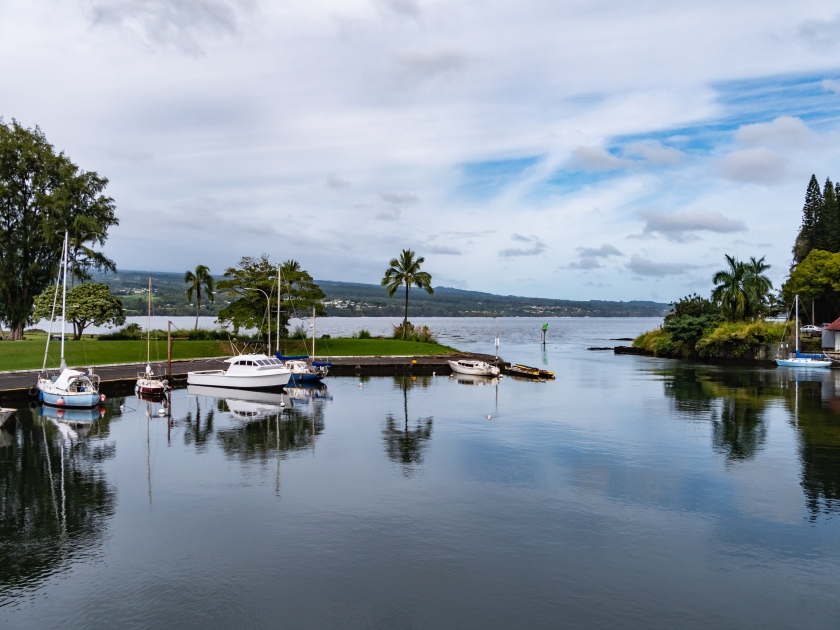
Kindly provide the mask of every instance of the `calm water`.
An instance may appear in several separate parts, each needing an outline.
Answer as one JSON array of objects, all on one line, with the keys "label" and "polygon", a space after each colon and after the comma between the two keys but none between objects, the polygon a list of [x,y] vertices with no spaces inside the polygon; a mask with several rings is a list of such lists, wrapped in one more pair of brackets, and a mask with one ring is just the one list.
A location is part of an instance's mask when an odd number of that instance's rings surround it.
[{"label": "calm water", "polygon": [[[326,390],[290,390],[286,395],[210,397],[175,391],[171,423],[157,414],[159,406],[132,398],[108,400],[103,416],[86,429],[73,430],[49,412],[23,410],[16,431],[0,433],[2,513],[0,616],[7,627],[109,628],[113,627],[522,628],[709,628],[837,628],[840,621],[840,371],[807,372],[707,366],[584,350],[648,328],[655,320],[550,320],[549,348],[539,350],[536,320],[499,320],[503,357],[547,365],[558,374],[556,383],[532,383],[506,378],[483,386],[442,376],[416,379],[328,378]],[[437,329],[462,348],[492,351],[493,322],[443,321]]]}]

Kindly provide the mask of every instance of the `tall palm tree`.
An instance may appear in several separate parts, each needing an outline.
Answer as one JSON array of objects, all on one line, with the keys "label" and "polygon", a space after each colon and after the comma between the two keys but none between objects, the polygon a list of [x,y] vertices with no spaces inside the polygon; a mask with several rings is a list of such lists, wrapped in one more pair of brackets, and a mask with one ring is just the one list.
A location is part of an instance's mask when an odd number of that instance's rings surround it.
[{"label": "tall palm tree", "polygon": [[752,319],[761,315],[766,305],[769,294],[773,287],[772,283],[764,273],[771,266],[764,262],[764,257],[756,259],[752,256],[749,262],[743,262],[732,256],[726,255],[728,269],[718,271],[713,277],[715,287],[712,293],[712,299],[720,305],[722,313],[730,321],[738,321],[746,319]]},{"label": "tall palm tree", "polygon": [[194,292],[196,296],[196,314],[195,329],[198,330],[198,320],[202,293],[202,289],[206,290],[206,295],[210,302],[214,303],[214,281],[207,266],[203,265],[198,265],[194,271],[186,271],[183,281],[189,285],[186,292],[186,297],[191,302]]},{"label": "tall palm tree", "polygon": [[429,294],[433,294],[433,289],[431,285],[432,278],[429,273],[420,271],[421,264],[425,261],[424,257],[415,258],[415,253],[409,249],[403,249],[399,257],[391,260],[380,285],[386,286],[386,291],[391,299],[401,285],[405,284],[405,313],[403,325],[403,332],[407,330],[408,316],[408,308],[409,290],[412,285],[424,290]]}]

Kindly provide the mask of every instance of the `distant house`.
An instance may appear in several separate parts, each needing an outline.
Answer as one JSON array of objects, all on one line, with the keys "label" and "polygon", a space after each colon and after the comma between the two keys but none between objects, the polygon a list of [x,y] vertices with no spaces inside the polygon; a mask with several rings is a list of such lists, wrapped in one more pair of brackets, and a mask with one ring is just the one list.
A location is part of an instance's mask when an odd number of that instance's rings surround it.
[{"label": "distant house", "polygon": [[840,318],[839,318],[823,329],[822,334],[822,348],[825,349],[840,352]]}]

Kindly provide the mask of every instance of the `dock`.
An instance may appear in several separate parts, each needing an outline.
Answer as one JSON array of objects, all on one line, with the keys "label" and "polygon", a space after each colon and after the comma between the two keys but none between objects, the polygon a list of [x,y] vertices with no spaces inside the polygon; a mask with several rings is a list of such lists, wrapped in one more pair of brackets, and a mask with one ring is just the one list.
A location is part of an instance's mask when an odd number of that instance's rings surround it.
[{"label": "dock", "polygon": [[[333,364],[329,372],[331,376],[396,376],[449,375],[451,371],[448,361],[463,359],[479,360],[499,365],[503,370],[508,364],[490,355],[467,353],[456,354],[409,356],[317,357],[317,361],[325,361]],[[139,372],[145,371],[145,363],[125,364],[94,367],[94,372],[100,376],[100,391],[107,396],[131,394]],[[0,403],[9,401],[22,402],[32,398],[30,391],[35,385],[39,370],[0,372]],[[176,387],[186,385],[187,373],[191,371],[226,369],[225,357],[172,361],[171,383]],[[152,367],[156,373],[165,374],[167,369],[167,362],[153,362]],[[73,366],[85,372],[91,368],[83,366]]]}]

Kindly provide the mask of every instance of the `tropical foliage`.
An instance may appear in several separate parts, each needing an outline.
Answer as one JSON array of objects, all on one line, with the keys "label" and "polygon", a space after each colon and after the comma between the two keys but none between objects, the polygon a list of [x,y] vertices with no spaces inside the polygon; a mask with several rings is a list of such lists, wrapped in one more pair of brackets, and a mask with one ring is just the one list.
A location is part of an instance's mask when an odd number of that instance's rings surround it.
[{"label": "tropical foliage", "polygon": [[22,339],[24,326],[30,319],[35,298],[54,281],[60,260],[64,231],[70,234],[70,264],[73,276],[77,279],[86,278],[90,268],[114,269],[113,262],[93,250],[93,245],[105,243],[109,228],[118,224],[113,199],[102,194],[109,181],[95,173],[82,171],[65,154],[56,152],[39,128],[26,129],[16,121],[6,124],[0,120],[0,315],[11,330],[10,339]]},{"label": "tropical foliage", "polygon": [[728,268],[717,272],[713,277],[713,282],[716,286],[712,292],[712,300],[719,305],[722,315],[730,322],[756,319],[766,315],[768,311],[770,291],[772,290],[772,283],[764,273],[771,266],[764,262],[764,257],[758,260],[752,256],[748,262],[740,261],[733,256],[725,255]]},{"label": "tropical foliage", "polygon": [[833,321],[840,312],[840,253],[832,253],[822,250],[812,250],[807,257],[793,268],[789,277],[782,287],[782,293],[784,300],[788,303],[793,303],[794,297],[797,293],[804,304],[813,303],[819,321]]},{"label": "tropical foliage", "polygon": [[206,296],[211,303],[215,302],[214,291],[214,280],[210,274],[209,268],[204,265],[198,265],[194,271],[186,271],[184,277],[184,282],[188,284],[186,295],[188,301],[192,301],[194,293],[196,297],[196,311],[195,330],[198,330],[198,320],[201,303],[202,289],[204,289]]},{"label": "tropical foliage", "polygon": [[265,337],[270,330],[277,335],[277,289],[278,267],[281,275],[280,282],[281,287],[279,319],[279,338],[288,337],[287,326],[292,315],[306,316],[314,308],[317,314],[324,314],[323,301],[325,296],[309,274],[295,261],[288,261],[282,265],[272,262],[266,253],[258,257],[243,257],[236,267],[225,269],[224,278],[216,283],[216,289],[235,299],[218,313],[218,321],[224,325],[230,324],[238,335],[240,328],[255,328]]},{"label": "tropical foliage", "polygon": [[391,299],[401,286],[405,286],[405,309],[402,330],[403,335],[408,334],[408,310],[409,292],[412,286],[425,290],[429,294],[434,294],[431,284],[432,278],[429,273],[421,271],[421,266],[425,261],[424,257],[415,257],[415,252],[409,249],[403,249],[399,257],[391,260],[382,280],[381,285],[386,287],[386,292]]},{"label": "tropical foliage", "polygon": [[[108,286],[103,284],[87,283],[78,285],[68,292],[66,298],[66,319],[74,325],[74,338],[79,341],[85,328],[91,325],[102,326],[106,324],[117,326],[125,325],[125,315],[121,300],[110,293]],[[56,293],[55,286],[50,286],[35,299],[34,319],[50,319],[53,311],[53,303]]]}]

